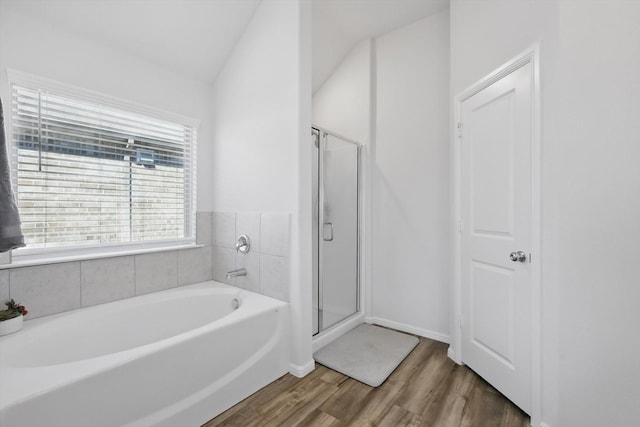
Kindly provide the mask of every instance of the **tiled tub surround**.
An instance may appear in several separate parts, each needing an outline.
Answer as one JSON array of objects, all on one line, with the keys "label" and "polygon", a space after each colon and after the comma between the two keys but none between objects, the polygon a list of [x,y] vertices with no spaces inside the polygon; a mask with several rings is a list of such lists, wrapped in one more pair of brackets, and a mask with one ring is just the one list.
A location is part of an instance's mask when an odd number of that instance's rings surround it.
[{"label": "tiled tub surround", "polygon": [[86,260],[48,264],[25,267],[13,267],[0,270],[0,302],[12,297],[29,308],[28,320],[51,314],[54,314],[163,290],[210,280],[212,276],[212,212],[198,212],[196,217],[197,225],[196,247],[134,255],[109,257]]},{"label": "tiled tub surround", "polygon": [[[0,270],[0,301],[12,298],[28,307],[30,319],[127,298],[214,279],[288,302],[289,284],[290,213],[230,212],[198,212],[196,216],[197,230],[196,242],[199,247],[124,256],[119,256],[25,267],[13,267]],[[235,242],[239,234],[247,234],[251,240],[251,251],[245,255],[236,253]],[[226,280],[226,271],[242,267],[247,268],[247,276]]]},{"label": "tiled tub surround", "polygon": [[[213,242],[213,279],[285,301],[289,301],[290,253],[290,214],[286,212],[214,212],[212,220]],[[249,235],[251,246],[249,253],[243,254],[236,251],[235,246],[237,237],[243,234]],[[226,280],[226,272],[237,268],[246,268],[247,275]]]}]

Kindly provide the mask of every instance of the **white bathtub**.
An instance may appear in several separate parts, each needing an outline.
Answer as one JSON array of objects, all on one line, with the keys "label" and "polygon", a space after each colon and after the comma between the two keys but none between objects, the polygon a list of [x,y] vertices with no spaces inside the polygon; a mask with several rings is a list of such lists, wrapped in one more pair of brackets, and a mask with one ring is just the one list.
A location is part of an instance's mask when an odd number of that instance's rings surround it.
[{"label": "white bathtub", "polygon": [[[200,425],[287,372],[289,356],[288,339],[288,303],[211,281],[32,320],[26,322],[23,331],[0,338],[0,427],[81,427],[150,426],[187,427]],[[242,304],[236,311],[232,307],[232,298],[241,298]]]}]

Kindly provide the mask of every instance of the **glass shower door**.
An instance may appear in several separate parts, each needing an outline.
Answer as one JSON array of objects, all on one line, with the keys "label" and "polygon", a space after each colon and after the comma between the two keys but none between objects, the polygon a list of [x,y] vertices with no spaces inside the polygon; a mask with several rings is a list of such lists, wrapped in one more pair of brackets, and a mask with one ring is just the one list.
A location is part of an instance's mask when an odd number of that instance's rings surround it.
[{"label": "glass shower door", "polygon": [[358,190],[359,146],[336,136],[319,131],[318,164],[319,177],[318,194],[318,282],[318,332],[328,328],[355,314],[358,310],[359,276],[358,278],[359,205]]}]

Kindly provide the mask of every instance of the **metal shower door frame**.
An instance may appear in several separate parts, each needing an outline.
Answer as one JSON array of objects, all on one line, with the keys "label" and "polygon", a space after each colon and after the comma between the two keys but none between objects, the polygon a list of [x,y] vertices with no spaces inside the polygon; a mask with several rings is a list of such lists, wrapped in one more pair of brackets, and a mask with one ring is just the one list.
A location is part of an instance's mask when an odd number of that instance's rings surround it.
[{"label": "metal shower door frame", "polygon": [[355,146],[356,150],[356,251],[356,281],[355,285],[356,289],[356,305],[355,312],[339,322],[334,326],[338,325],[353,316],[359,313],[361,309],[361,291],[360,287],[361,279],[361,274],[360,270],[361,264],[361,208],[360,204],[361,192],[361,153],[362,145],[354,141],[334,133],[318,127],[312,127],[312,134],[318,135],[318,205],[317,209],[318,217],[317,239],[318,249],[318,331],[316,335],[328,329],[323,329],[323,311],[324,307],[323,296],[323,284],[322,275],[324,261],[323,256],[322,245],[324,241],[323,235],[324,223],[324,205],[325,201],[324,190],[324,152],[327,142],[327,138],[329,135],[340,139]]}]

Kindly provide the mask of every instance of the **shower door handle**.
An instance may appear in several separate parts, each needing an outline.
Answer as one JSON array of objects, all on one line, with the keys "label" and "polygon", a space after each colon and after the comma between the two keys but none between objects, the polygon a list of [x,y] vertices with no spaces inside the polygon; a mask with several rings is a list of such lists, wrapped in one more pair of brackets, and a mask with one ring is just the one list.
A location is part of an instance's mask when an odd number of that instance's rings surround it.
[{"label": "shower door handle", "polygon": [[333,241],[333,224],[331,223],[324,223],[323,225],[323,229],[322,233],[324,242],[325,241]]}]

